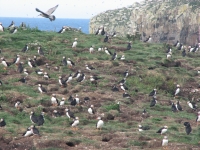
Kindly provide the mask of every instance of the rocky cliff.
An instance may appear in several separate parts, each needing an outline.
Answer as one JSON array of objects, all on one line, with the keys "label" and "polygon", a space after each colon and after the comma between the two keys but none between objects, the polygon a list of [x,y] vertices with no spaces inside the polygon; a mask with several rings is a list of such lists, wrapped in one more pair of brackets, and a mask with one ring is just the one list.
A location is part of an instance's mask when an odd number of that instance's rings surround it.
[{"label": "rocky cliff", "polygon": [[91,34],[95,33],[99,26],[104,26],[107,32],[111,33],[115,31],[120,36],[126,36],[127,34],[134,35],[137,33],[141,34],[141,40],[146,39],[150,34],[154,42],[163,42],[172,43],[178,40],[183,43],[193,45],[198,42],[200,42],[200,0],[147,0],[140,3],[135,3],[131,6],[118,9],[114,10],[109,10],[105,12],[99,14],[90,19],[90,27],[89,29]]}]

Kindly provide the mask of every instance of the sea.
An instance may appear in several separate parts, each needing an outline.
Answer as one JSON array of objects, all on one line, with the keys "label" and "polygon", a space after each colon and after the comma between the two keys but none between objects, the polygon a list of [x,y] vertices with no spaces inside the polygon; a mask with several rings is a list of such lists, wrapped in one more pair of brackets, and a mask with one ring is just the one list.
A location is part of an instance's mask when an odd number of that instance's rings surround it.
[{"label": "sea", "polygon": [[86,34],[89,34],[89,19],[78,19],[60,18],[56,18],[56,20],[51,22],[49,19],[45,18],[24,18],[6,17],[0,17],[0,21],[5,28],[9,26],[13,20],[15,24],[15,26],[21,26],[19,25],[23,22],[28,26],[31,28],[37,28],[42,31],[51,31],[58,32],[62,27],[63,26],[68,26],[73,28],[77,28],[81,27],[81,31]]}]

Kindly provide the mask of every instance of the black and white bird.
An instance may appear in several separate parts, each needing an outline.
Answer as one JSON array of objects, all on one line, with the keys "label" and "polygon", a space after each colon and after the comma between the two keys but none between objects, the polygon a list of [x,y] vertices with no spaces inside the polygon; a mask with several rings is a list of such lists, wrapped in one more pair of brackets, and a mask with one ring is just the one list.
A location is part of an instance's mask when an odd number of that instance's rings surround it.
[{"label": "black and white bird", "polygon": [[4,30],[4,28],[1,22],[0,23],[0,31],[3,32]]},{"label": "black and white bird", "polygon": [[153,89],[149,94],[149,96],[156,96],[157,89]]},{"label": "black and white bird", "polygon": [[61,107],[65,105],[65,98],[63,96],[60,102],[59,101],[59,106],[61,106]]},{"label": "black and white bird", "polygon": [[31,68],[36,67],[36,65],[34,61],[30,58],[28,58],[28,64]]},{"label": "black and white bird", "polygon": [[45,18],[49,18],[51,22],[52,21],[53,21],[57,18],[53,15],[50,15],[57,9],[58,5],[56,5],[56,6],[51,8],[46,12],[44,12],[40,10],[37,8],[36,7],[36,11],[42,13],[40,14],[38,15],[41,16]]},{"label": "black and white bird", "polygon": [[98,119],[98,121],[96,125],[96,128],[97,130],[101,130],[104,124],[104,122],[101,117],[96,118]]},{"label": "black and white bird", "polygon": [[95,68],[90,65],[89,67],[89,65],[85,65],[86,69],[90,71],[93,70],[95,70]]},{"label": "black and white bird", "polygon": [[72,48],[76,49],[78,42],[77,43],[78,38],[75,38],[73,43],[72,44]]},{"label": "black and white bird", "polygon": [[67,77],[66,82],[67,84],[71,82],[73,78],[72,74],[71,74]]},{"label": "black and white bird", "polygon": [[184,48],[182,52],[182,57],[185,57],[186,55],[186,50]]},{"label": "black and white bird", "polygon": [[16,55],[15,59],[13,60],[13,64],[18,64],[20,60],[20,55]]},{"label": "black and white bird", "polygon": [[28,51],[28,47],[29,48],[27,44],[26,44],[22,50],[21,52],[25,52],[24,53]]},{"label": "black and white bird", "polygon": [[66,85],[66,80],[64,80],[62,76],[59,76],[59,80],[58,81],[59,83],[62,87],[66,87],[67,83]]},{"label": "black and white bird", "polygon": [[92,115],[95,114],[94,107],[94,105],[91,105],[88,109],[88,113]]},{"label": "black and white bird", "polygon": [[38,84],[38,89],[41,94],[43,93],[47,93],[47,90],[40,84]]},{"label": "black and white bird", "polygon": [[69,119],[73,118],[71,119],[75,119],[74,113],[69,110],[71,109],[65,109],[66,113],[66,115]]},{"label": "black and white bird", "polygon": [[36,125],[32,125],[31,128],[32,134],[35,135],[40,135],[39,132],[39,130],[34,126]]},{"label": "black and white bird", "polygon": [[117,53],[115,51],[114,54],[112,56],[111,60],[116,60],[117,58]]},{"label": "black and white bird", "polygon": [[78,130],[77,125],[78,127],[79,121],[79,117],[75,117],[74,121],[71,126],[73,130]]},{"label": "black and white bird", "polygon": [[143,42],[146,42],[151,43],[152,41],[152,37],[150,36]]},{"label": "black and white bird", "polygon": [[170,52],[166,54],[166,58],[169,59],[173,58],[172,57],[172,52],[171,54]]},{"label": "black and white bird", "polygon": [[27,77],[29,74],[29,73],[27,69],[25,67],[24,69],[24,73]]},{"label": "black and white bird", "polygon": [[111,90],[114,92],[118,92],[119,90],[116,85],[113,85]]},{"label": "black and white bird", "polygon": [[149,130],[150,128],[151,127],[147,126],[138,125],[139,129],[138,128],[139,132],[141,132],[145,130]]},{"label": "black and white bird", "polygon": [[197,106],[195,102],[188,101],[187,103],[190,108],[194,110],[198,109],[197,108]]},{"label": "black and white bird", "polygon": [[172,102],[171,110],[174,112],[178,111],[177,110],[177,109],[174,103]]},{"label": "black and white bird", "polygon": [[122,84],[120,83],[125,84],[126,82],[126,78],[124,78],[118,82],[118,84]]},{"label": "black and white bird", "polygon": [[70,68],[76,65],[75,64],[69,57],[67,60],[67,64],[69,67]]},{"label": "black and white bird", "polygon": [[1,58],[3,66],[6,67],[3,69],[5,69],[11,65],[11,64],[7,62],[4,58]]},{"label": "black and white bird", "polygon": [[61,116],[61,112],[60,114],[57,110],[53,110],[53,114],[52,114],[54,118],[60,117]]},{"label": "black and white bird", "polygon": [[177,39],[177,41],[174,45],[174,47],[178,47],[180,44],[180,43]]},{"label": "black and white bird", "polygon": [[17,31],[17,27],[14,27],[10,32],[11,34],[15,34]]},{"label": "black and white bird", "polygon": [[31,128],[32,127],[28,127],[26,131],[22,134],[22,136],[27,137],[33,135]]},{"label": "black and white bird", "polygon": [[123,73],[123,77],[126,78],[127,78],[129,74],[129,70],[127,70]]},{"label": "black and white bird", "polygon": [[43,76],[45,80],[49,80],[50,78],[49,74],[46,72],[44,72],[44,76]]},{"label": "black and white bird", "polygon": [[185,131],[188,136],[190,134],[192,130],[191,126],[189,122],[185,122],[184,121]]},{"label": "black and white bird", "polygon": [[167,132],[168,128],[168,126],[165,126],[161,128],[155,133],[160,133],[161,135]]},{"label": "black and white bird", "polygon": [[56,94],[52,94],[51,101],[51,102],[53,106],[58,106],[59,101],[58,100],[56,96]]},{"label": "black and white bird", "polygon": [[18,82],[26,83],[26,77],[23,77],[19,79]]},{"label": "black and white bird", "polygon": [[197,116],[196,121],[198,127],[198,123],[200,122],[200,112],[199,110]]},{"label": "black and white bird", "polygon": [[73,78],[74,78],[78,79],[81,75],[81,70],[79,70],[74,74]]},{"label": "black and white bird", "polygon": [[106,46],[104,49],[106,54],[108,55],[112,55],[111,51],[108,50]]},{"label": "black and white bird", "polygon": [[165,149],[168,145],[168,137],[166,136],[165,135],[162,141],[162,147],[165,147]]},{"label": "black and white bird", "polygon": [[65,32],[66,30],[66,26],[63,26],[61,30],[58,31],[58,33],[62,33],[61,34]]},{"label": "black and white bird", "polygon": [[128,41],[127,49],[125,50],[130,50],[132,48],[131,44],[131,40],[129,43]]},{"label": "black and white bird", "polygon": [[22,104],[18,101],[17,101],[14,106],[15,106],[15,108],[19,110],[20,108],[20,104]]},{"label": "black and white bird", "polygon": [[38,48],[38,53],[40,56],[44,56],[44,53],[40,45]]},{"label": "black and white bird", "polygon": [[2,118],[1,117],[0,123],[0,127],[5,127],[6,125],[6,123],[4,119]]},{"label": "black and white bird", "polygon": [[126,85],[122,83],[120,83],[120,87],[122,91],[123,89],[124,93],[127,89],[128,91],[128,87],[126,87]]},{"label": "black and white bird", "polygon": [[9,24],[8,28],[11,29],[15,27],[15,24],[13,20],[10,25]]},{"label": "black and white bird", "polygon": [[38,118],[32,110],[31,112],[30,119],[32,123],[36,124],[38,122]]},{"label": "black and white bird", "polygon": [[129,98],[127,99],[131,98],[130,94],[129,94],[126,92],[124,92],[123,95],[124,98]]},{"label": "black and white bird", "polygon": [[105,43],[108,42],[109,38],[107,34],[106,37],[105,36],[104,41]]},{"label": "black and white bird", "polygon": [[150,104],[150,107],[154,107],[157,103],[156,96],[153,96],[153,98]]},{"label": "black and white bird", "polygon": [[178,100],[176,104],[175,103],[176,108],[178,111],[182,111],[183,110],[181,104],[180,106],[180,102]]},{"label": "black and white bird", "polygon": [[180,92],[180,86],[181,85],[177,84],[174,96],[175,98]]},{"label": "black and white bird", "polygon": [[36,74],[39,75],[43,75],[44,73],[42,68],[35,70]]},{"label": "black and white bird", "polygon": [[66,66],[67,65],[67,61],[65,56],[63,56],[62,63],[63,66]]},{"label": "black and white bird", "polygon": [[89,49],[89,52],[92,53],[94,52],[94,47],[92,45]]},{"label": "black and white bird", "polygon": [[25,63],[21,62],[16,65],[18,65],[17,70],[17,72],[22,73],[24,68],[23,65]]},{"label": "black and white bird", "polygon": [[125,60],[125,55],[123,55],[118,59],[121,60]]}]

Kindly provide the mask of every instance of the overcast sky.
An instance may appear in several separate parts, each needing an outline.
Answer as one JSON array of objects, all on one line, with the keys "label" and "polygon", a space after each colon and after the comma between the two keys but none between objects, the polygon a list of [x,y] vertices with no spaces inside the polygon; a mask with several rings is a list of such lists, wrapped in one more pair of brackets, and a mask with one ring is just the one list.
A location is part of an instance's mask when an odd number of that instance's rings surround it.
[{"label": "overcast sky", "polygon": [[89,19],[95,15],[96,15],[104,11],[119,8],[126,7],[133,4],[135,2],[139,2],[144,0],[1,0],[0,9],[0,17],[24,17],[37,18],[41,17],[37,15],[40,14],[34,10],[37,8],[45,12],[50,8],[54,7],[58,4],[59,5],[57,9],[53,14],[58,18],[82,18]]}]

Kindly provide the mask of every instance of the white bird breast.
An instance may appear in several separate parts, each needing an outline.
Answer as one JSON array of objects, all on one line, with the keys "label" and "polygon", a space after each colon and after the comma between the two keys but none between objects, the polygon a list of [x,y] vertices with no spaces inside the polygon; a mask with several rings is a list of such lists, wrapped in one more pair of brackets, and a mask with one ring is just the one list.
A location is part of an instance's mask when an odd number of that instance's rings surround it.
[{"label": "white bird breast", "polygon": [[72,127],[77,126],[79,124],[79,120],[75,120],[73,124],[72,123]]},{"label": "white bird breast", "polygon": [[72,48],[76,47],[77,43],[77,41],[73,42]]},{"label": "white bird breast", "polygon": [[166,131],[167,133],[167,129],[162,129],[161,134],[165,133]]},{"label": "white bird breast", "polygon": [[168,139],[163,139],[162,144],[162,146],[167,146],[168,144]]},{"label": "white bird breast", "polygon": [[2,61],[2,64],[6,67],[7,67],[7,63],[4,61]]},{"label": "white bird breast", "polygon": [[29,132],[28,130],[24,136],[25,137],[29,136],[33,134],[31,129]]},{"label": "white bird breast", "polygon": [[56,102],[56,98],[54,97],[52,97],[51,100],[52,102]]},{"label": "white bird breast", "polygon": [[93,114],[92,109],[90,107],[88,110],[89,114]]},{"label": "white bird breast", "polygon": [[101,128],[104,124],[105,123],[101,120],[99,120],[97,124],[97,128]]},{"label": "white bird breast", "polygon": [[38,87],[38,90],[42,93],[43,92],[41,88],[42,87]]}]

